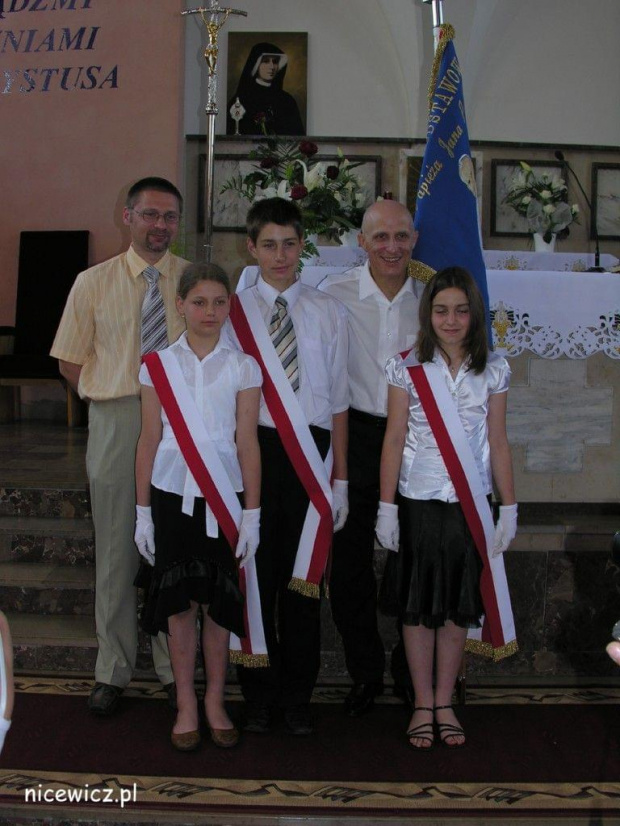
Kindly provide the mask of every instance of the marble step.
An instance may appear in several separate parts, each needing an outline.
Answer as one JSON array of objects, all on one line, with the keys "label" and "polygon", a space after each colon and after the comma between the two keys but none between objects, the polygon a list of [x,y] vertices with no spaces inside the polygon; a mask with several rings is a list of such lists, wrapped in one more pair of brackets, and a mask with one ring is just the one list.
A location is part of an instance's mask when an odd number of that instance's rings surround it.
[{"label": "marble step", "polygon": [[90,517],[90,502],[87,488],[65,489],[57,488],[19,487],[1,486],[0,491],[0,517],[7,516],[16,516],[48,518],[63,518],[78,519]]},{"label": "marble step", "polygon": [[74,566],[40,563],[19,563],[10,561],[0,563],[0,604],[5,611],[29,614],[94,616],[94,568],[90,566]]},{"label": "marble step", "polygon": [[[19,673],[48,672],[93,674],[97,655],[97,641],[93,616],[64,615],[48,616],[7,611],[13,642],[15,671]],[[136,675],[153,676],[153,670],[149,639],[140,630],[138,638],[138,651],[136,669]]]},{"label": "marble step", "polygon": [[14,665],[16,672],[56,671],[77,672],[93,672],[97,654],[97,642],[93,616],[47,616],[6,611],[12,633],[14,650]]},{"label": "marble step", "polygon": [[67,565],[92,565],[94,561],[94,536],[92,520],[88,518],[60,518],[21,516],[0,516],[0,562],[9,561],[35,563],[55,563]]},{"label": "marble step", "polygon": [[526,508],[519,524],[517,535],[510,548],[510,552],[517,551],[531,551],[610,552],[614,534],[620,529],[620,515],[592,515],[567,514],[563,515],[553,514],[547,518],[543,513],[537,514],[529,512]]}]

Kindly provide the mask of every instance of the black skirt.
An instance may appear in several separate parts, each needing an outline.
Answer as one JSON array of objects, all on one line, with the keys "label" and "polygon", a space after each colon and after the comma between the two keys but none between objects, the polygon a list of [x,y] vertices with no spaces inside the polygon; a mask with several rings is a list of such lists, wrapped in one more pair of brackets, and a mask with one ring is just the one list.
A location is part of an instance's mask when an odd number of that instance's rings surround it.
[{"label": "black skirt", "polygon": [[206,537],[205,500],[197,497],[194,501],[194,512],[191,517],[181,512],[183,497],[151,487],[151,506],[155,532],[155,567],[142,564],[135,581],[137,587],[144,589],[144,603],[140,616],[141,627],[150,635],[163,631],[168,634],[168,617],[189,610],[192,601],[202,605],[208,605],[207,613],[216,623],[241,637],[245,636],[243,620],[245,600],[239,589],[237,564],[234,553],[220,530],[217,538]]},{"label": "black skirt", "polygon": [[458,626],[466,628],[480,628],[480,617],[484,612],[480,590],[480,579],[483,566],[459,503],[448,503],[437,500],[414,500],[399,496],[399,517],[401,532],[401,547],[396,560],[397,568],[396,585],[400,616],[404,625],[423,625],[429,628],[439,628],[449,620]]}]

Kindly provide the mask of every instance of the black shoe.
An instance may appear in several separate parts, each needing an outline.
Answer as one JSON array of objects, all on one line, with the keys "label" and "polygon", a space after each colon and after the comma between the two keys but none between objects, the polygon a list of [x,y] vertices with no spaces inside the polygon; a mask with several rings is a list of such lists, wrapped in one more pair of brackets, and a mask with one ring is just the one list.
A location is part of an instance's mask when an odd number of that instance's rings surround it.
[{"label": "black shoe", "polygon": [[169,706],[173,711],[177,711],[177,696],[176,683],[173,681],[169,683],[162,686],[167,696],[167,702]]},{"label": "black shoe", "polygon": [[267,705],[258,703],[253,703],[248,705],[245,725],[243,727],[244,731],[248,732],[261,734],[269,732],[271,727],[271,713],[270,709]]},{"label": "black shoe", "polygon": [[401,684],[394,684],[393,689],[393,695],[399,699],[408,707],[413,710],[415,706],[415,696],[413,688],[411,685]]},{"label": "black shoe", "polygon": [[354,684],[344,702],[345,712],[351,717],[359,717],[371,710],[374,706],[374,702],[375,698],[383,693],[383,685],[379,683],[358,683]]},{"label": "black shoe", "polygon": [[117,709],[120,697],[124,689],[117,686],[96,682],[90,694],[87,703],[88,708],[91,713],[98,716],[111,716]]},{"label": "black shoe", "polygon": [[284,716],[286,727],[289,733],[298,736],[306,736],[312,734],[314,730],[311,716],[308,705],[300,705],[284,709]]}]

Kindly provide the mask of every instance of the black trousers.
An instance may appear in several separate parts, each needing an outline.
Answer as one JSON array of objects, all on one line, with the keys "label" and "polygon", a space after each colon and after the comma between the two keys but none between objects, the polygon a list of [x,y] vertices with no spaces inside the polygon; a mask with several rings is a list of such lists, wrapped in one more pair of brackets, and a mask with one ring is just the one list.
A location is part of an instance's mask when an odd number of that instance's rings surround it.
[{"label": "black trousers", "polygon": [[[287,455],[276,429],[259,426],[258,433],[262,466],[260,543],[256,556],[256,564],[265,634],[270,661],[270,668],[237,668],[244,697],[249,702],[289,707],[310,702],[320,665],[320,600],[305,596],[289,589],[296,555],[309,502],[308,497]],[[325,457],[329,449],[331,437],[330,431],[311,426],[312,434],[321,456]]]},{"label": "black trousers", "polygon": [[[330,582],[330,598],[333,618],[343,641],[347,670],[355,683],[383,683],[385,660],[384,646],[378,630],[377,607],[377,584],[373,566],[376,515],[379,499],[379,482],[380,460],[386,421],[350,409],[348,462],[349,484],[349,516],[343,529],[335,534]],[[409,684],[410,678],[401,637],[392,654],[392,675],[396,683]]]}]

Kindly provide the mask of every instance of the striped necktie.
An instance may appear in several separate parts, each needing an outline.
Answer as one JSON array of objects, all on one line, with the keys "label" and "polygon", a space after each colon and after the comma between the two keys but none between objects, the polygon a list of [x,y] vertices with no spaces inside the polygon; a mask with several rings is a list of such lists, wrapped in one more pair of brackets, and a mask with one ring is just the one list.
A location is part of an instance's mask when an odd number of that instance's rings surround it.
[{"label": "striped necktie", "polygon": [[160,273],[155,267],[149,266],[142,273],[147,282],[147,289],[141,309],[141,356],[165,348],[168,344],[165,309],[158,283]]},{"label": "striped necktie", "polygon": [[282,364],[290,384],[296,393],[299,388],[299,373],[296,338],[291,317],[288,312],[286,300],[281,296],[277,296],[269,328],[269,333],[275,349]]}]

